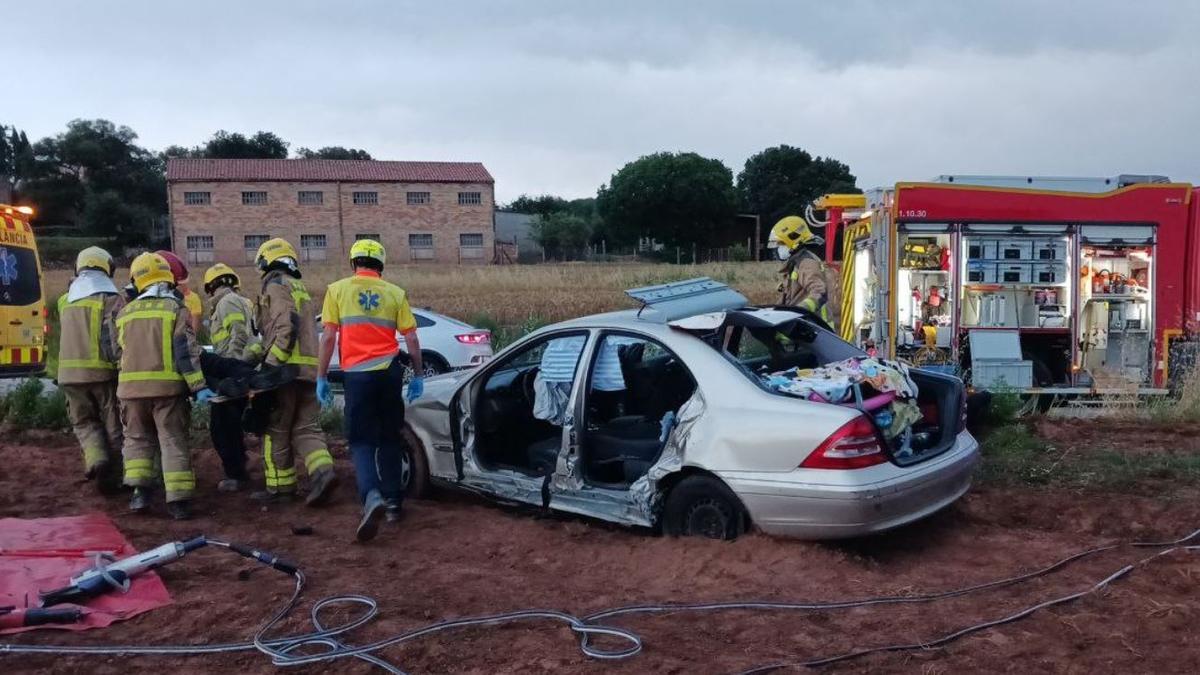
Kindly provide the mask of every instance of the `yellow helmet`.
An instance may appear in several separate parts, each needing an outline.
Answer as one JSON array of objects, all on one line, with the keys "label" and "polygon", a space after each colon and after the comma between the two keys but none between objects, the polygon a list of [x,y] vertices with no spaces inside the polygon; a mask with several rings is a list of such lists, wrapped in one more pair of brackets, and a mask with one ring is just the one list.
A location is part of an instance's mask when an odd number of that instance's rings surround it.
[{"label": "yellow helmet", "polygon": [[378,241],[371,239],[359,239],[351,247],[349,256],[351,260],[358,258],[366,258],[378,261],[381,265],[386,263],[386,254],[384,246]]},{"label": "yellow helmet", "polygon": [[105,250],[99,247],[94,246],[83,249],[78,253],[75,265],[75,270],[76,274],[85,269],[93,269],[101,271],[111,277],[114,273],[112,256]]},{"label": "yellow helmet", "polygon": [[240,285],[240,278],[232,268],[223,263],[216,263],[207,269],[204,274],[203,281],[206,290],[209,285],[222,276],[232,276],[234,280],[234,285]]},{"label": "yellow helmet", "polygon": [[167,261],[161,256],[155,253],[146,252],[139,255],[132,262],[130,272],[132,281],[138,292],[142,292],[152,284],[163,282],[174,283],[175,278]]},{"label": "yellow helmet", "polygon": [[798,216],[788,216],[779,220],[773,227],[770,234],[770,240],[786,246],[790,250],[794,250],[798,247],[811,242],[818,243],[822,240],[813,234],[805,220]]},{"label": "yellow helmet", "polygon": [[271,264],[282,258],[286,257],[290,258],[294,261],[298,261],[298,255],[294,247],[285,239],[276,237],[265,242],[259,247],[256,256],[256,263],[261,270],[265,270]]}]

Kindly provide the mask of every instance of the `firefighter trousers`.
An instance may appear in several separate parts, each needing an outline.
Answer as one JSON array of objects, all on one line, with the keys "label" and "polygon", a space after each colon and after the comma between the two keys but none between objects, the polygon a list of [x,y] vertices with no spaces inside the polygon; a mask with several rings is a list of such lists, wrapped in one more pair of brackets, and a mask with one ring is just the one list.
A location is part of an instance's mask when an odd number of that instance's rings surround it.
[{"label": "firefighter trousers", "polygon": [[85,472],[89,477],[94,476],[99,468],[104,465],[116,468],[121,457],[123,442],[122,424],[119,404],[116,394],[116,380],[102,382],[61,385],[67,403],[69,419],[76,437],[82,449]]},{"label": "firefighter trousers", "polygon": [[263,451],[266,488],[271,493],[294,493],[297,488],[296,456],[303,458],[306,470],[310,477],[319,472],[333,470],[333,460],[326,443],[325,437],[319,426],[320,405],[316,397],[314,382],[305,381],[291,381],[275,389],[275,400],[263,438]]},{"label": "firefighter trousers", "polygon": [[195,483],[188,441],[189,404],[186,396],[122,399],[121,408],[125,439],[123,450],[125,484],[133,487],[154,488],[160,483],[155,461],[161,457],[162,478],[168,502],[187,500],[193,498]]}]

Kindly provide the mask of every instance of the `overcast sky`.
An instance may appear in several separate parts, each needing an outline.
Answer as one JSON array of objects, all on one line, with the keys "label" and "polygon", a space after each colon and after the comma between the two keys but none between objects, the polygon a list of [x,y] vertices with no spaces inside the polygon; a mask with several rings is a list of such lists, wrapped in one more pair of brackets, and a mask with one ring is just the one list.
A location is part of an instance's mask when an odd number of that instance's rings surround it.
[{"label": "overcast sky", "polygon": [[1124,172],[1161,173],[1200,184],[1197,131],[1200,114],[1200,9],[1195,2],[1009,0],[748,2],[692,1],[329,1],[156,2],[39,0],[6,6],[5,23],[23,30],[9,34],[7,71],[21,97],[8,97],[0,121],[23,128],[33,137],[59,133],[69,119],[101,117],[133,127],[148,148],[199,144],[218,129],[246,132],[271,129],[296,146],[342,145],[365,148],[379,159],[479,160],[491,170],[501,202],[526,192],[588,197],[623,164],[651,151],[686,150],[720,158],[737,174],[749,154],[783,142],[847,162],[863,188],[950,173],[1109,175]]}]

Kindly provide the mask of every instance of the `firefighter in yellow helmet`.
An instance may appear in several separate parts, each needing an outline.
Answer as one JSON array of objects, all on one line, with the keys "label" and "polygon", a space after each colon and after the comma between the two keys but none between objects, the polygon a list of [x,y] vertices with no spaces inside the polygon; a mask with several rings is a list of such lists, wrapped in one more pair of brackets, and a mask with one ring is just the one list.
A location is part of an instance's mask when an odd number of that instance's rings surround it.
[{"label": "firefighter in yellow helmet", "polygon": [[[234,270],[223,263],[217,263],[206,270],[203,278],[204,290],[209,297],[210,315],[208,321],[208,330],[215,357],[258,363],[263,352],[254,330],[254,304],[239,293],[240,279]],[[218,491],[236,492],[249,482],[242,424],[242,419],[247,403],[243,396],[211,404],[209,430],[213,445],[221,460],[226,477],[217,484]],[[204,356],[203,359],[220,361],[213,356]]]},{"label": "firefighter in yellow helmet", "polygon": [[190,501],[194,494],[195,482],[188,442],[189,394],[196,394],[199,400],[210,398],[213,393],[205,388],[200,363],[200,350],[193,330],[189,312],[175,292],[175,280],[167,261],[155,253],[142,253],[131,263],[131,277],[137,296],[122,309],[116,321],[120,356],[117,395],[121,403],[125,437],[123,450],[125,483],[135,488],[129,507],[138,512],[149,509],[152,496],[160,482],[155,460],[160,459],[168,511],[173,519],[188,519],[191,515]]},{"label": "firefighter in yellow helmet", "polygon": [[294,370],[294,377],[274,390],[274,402],[263,438],[266,490],[253,496],[266,501],[292,498],[298,487],[296,464],[297,456],[302,459],[309,477],[309,490],[305,502],[312,507],[326,502],[338,481],[325,437],[318,424],[320,407],[315,390],[318,343],[314,302],[302,281],[294,247],[286,239],[274,238],[262,244],[257,252],[256,263],[262,274],[262,289],[258,300],[257,325],[262,332],[263,368],[287,367]]},{"label": "firefighter in yellow helmet", "polygon": [[405,367],[395,335],[403,335],[414,373],[407,390],[409,402],[421,396],[423,389],[421,354],[415,319],[404,290],[382,278],[386,257],[384,246],[373,239],[356,240],[349,253],[353,275],[328,285],[321,314],[323,323],[316,395],[325,403],[332,403],[332,394],[326,377],[336,342],[344,375],[345,431],[354,463],[359,496],[364,511],[355,535],[360,542],[374,538],[381,519],[399,520],[403,495],[404,445],[401,436],[404,412]]},{"label": "firefighter in yellow helmet", "polygon": [[836,322],[837,303],[831,300],[836,298],[839,287],[830,270],[819,255],[810,248],[825,243],[822,238],[812,233],[806,221],[798,216],[788,216],[776,222],[770,233],[768,243],[785,263],[780,272],[785,278],[780,285],[781,305],[799,307],[807,310],[818,316],[833,328]]},{"label": "firefighter in yellow helmet", "polygon": [[100,491],[105,494],[117,493],[122,479],[121,456],[123,441],[119,404],[117,398],[117,366],[116,317],[126,302],[112,280],[114,265],[110,253],[98,247],[89,247],[79,252],[75,266],[75,276],[66,292],[58,300],[60,331],[58,382],[67,402],[69,419],[82,450],[86,477],[95,480]]}]

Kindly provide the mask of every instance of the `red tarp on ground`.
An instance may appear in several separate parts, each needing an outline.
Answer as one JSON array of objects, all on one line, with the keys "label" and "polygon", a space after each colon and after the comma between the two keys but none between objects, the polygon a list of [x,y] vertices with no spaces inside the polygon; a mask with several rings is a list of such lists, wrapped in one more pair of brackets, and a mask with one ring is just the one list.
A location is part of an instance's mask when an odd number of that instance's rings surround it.
[{"label": "red tarp on ground", "polygon": [[[34,519],[0,518],[0,606],[33,607],[38,605],[38,592],[66,586],[70,578],[92,564],[92,559],[72,552],[80,550],[113,552],[118,559],[137,552],[105,514],[96,513],[81,516]],[[107,625],[171,603],[170,597],[160,578],[152,571],[133,578],[128,594],[115,591],[93,599],[84,607],[84,619],[77,624],[56,624],[0,630],[0,634],[21,632],[38,628],[81,630]],[[61,555],[41,555],[36,552],[57,553]]]}]

